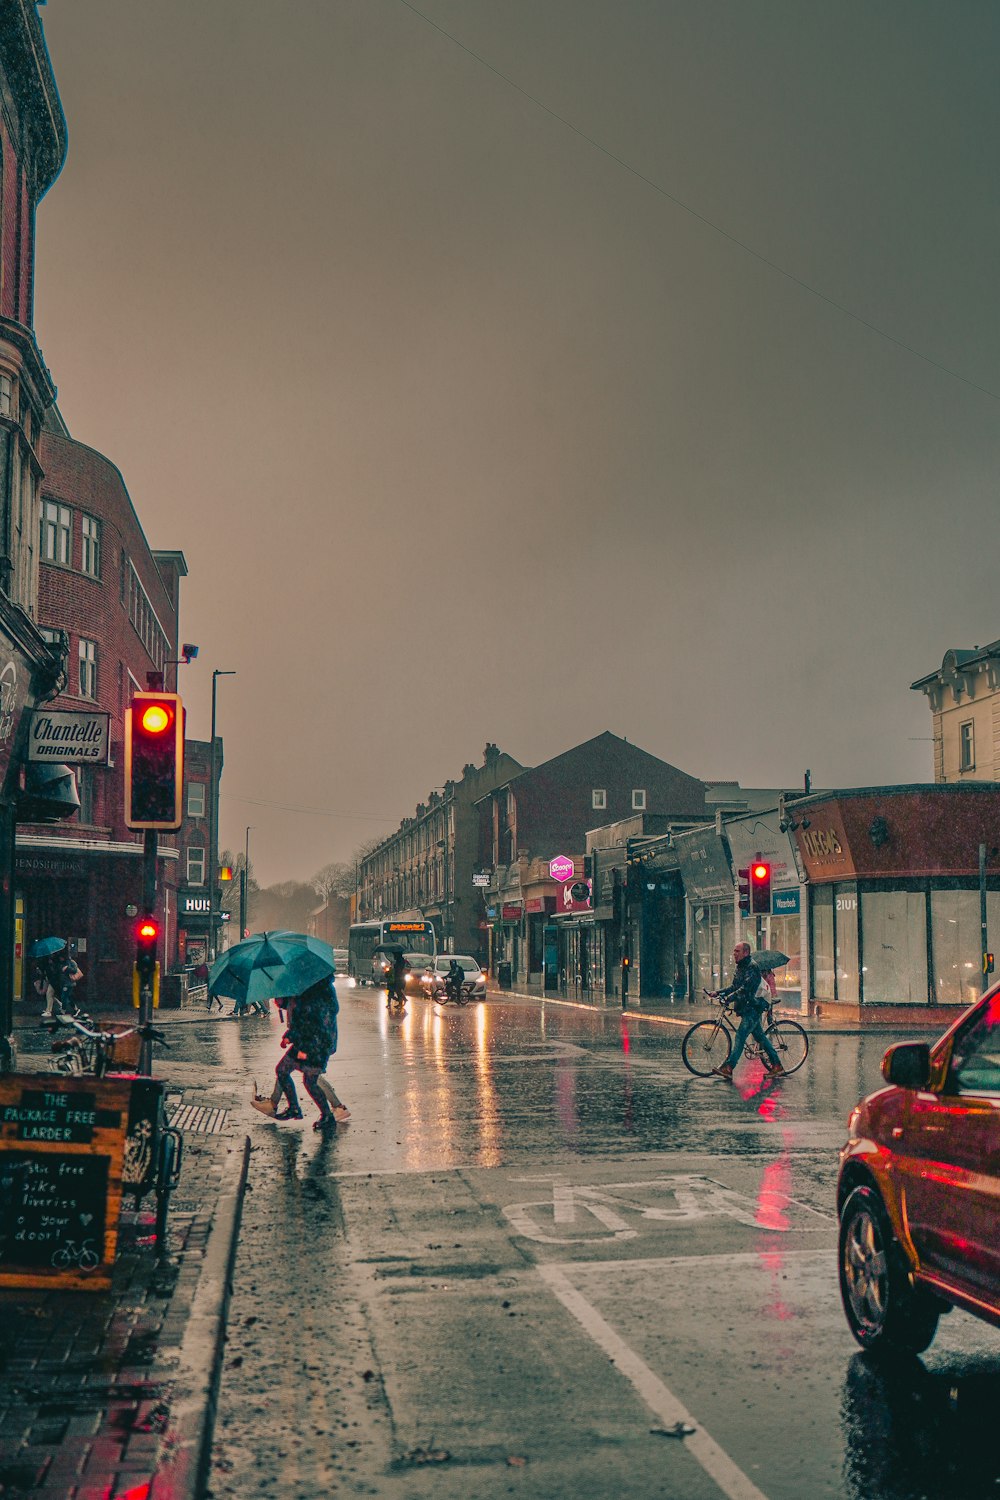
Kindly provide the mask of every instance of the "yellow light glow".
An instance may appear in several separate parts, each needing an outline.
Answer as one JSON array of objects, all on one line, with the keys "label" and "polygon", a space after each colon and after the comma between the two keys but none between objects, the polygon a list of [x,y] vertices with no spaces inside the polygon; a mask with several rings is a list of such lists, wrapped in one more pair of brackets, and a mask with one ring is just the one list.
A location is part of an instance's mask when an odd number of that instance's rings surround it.
[{"label": "yellow light glow", "polygon": [[159,734],[163,732],[169,727],[171,720],[171,715],[163,705],[153,704],[146,707],[142,712],[141,719],[142,728],[149,734]]}]

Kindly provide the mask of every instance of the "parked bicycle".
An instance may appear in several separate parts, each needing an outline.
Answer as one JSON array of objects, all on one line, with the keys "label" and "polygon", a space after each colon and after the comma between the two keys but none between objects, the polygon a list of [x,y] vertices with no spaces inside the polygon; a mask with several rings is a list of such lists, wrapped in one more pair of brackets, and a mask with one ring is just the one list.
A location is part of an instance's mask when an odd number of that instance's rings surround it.
[{"label": "parked bicycle", "polygon": [[[156,1200],[155,1231],[158,1253],[166,1249],[166,1228],[171,1194],[181,1175],[182,1135],[167,1124],[164,1097],[167,1083],[163,1080],[136,1074],[131,1079],[128,1127],[124,1146],[122,1188],[134,1195],[137,1208],[146,1194],[153,1190]],[[90,1017],[61,1015],[46,1018],[42,1024],[49,1032],[72,1031],[72,1035],[53,1041],[56,1070],[67,1076],[104,1078],[114,1067],[118,1045],[126,1038],[137,1035],[143,1040],[170,1047],[163,1031],[147,1023],[107,1032],[96,1027]]]},{"label": "parked bicycle", "polygon": [[[701,1020],[693,1024],[683,1038],[681,1049],[682,1060],[690,1072],[700,1077],[708,1077],[727,1060],[731,1052],[734,1032],[739,1026],[740,1018],[727,1001],[704,990],[704,994],[718,1003],[719,1011],[715,1017]],[[769,1005],[763,1014],[764,1034],[778,1055],[786,1075],[794,1073],[804,1064],[809,1049],[808,1035],[799,1023],[787,1017],[775,1018],[773,1005]],[[748,1058],[762,1058],[762,1049],[751,1035],[745,1044],[744,1055]]]}]

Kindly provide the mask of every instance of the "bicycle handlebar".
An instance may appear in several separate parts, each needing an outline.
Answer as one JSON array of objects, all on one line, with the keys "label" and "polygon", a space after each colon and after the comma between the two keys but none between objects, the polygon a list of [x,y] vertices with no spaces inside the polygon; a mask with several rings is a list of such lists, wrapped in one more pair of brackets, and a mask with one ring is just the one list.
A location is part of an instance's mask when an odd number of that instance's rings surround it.
[{"label": "bicycle handlebar", "polygon": [[47,1029],[58,1029],[62,1027],[71,1027],[91,1040],[115,1042],[137,1033],[145,1040],[155,1041],[169,1049],[171,1045],[162,1031],[148,1022],[114,1032],[92,1030],[75,1017],[62,1015],[42,1018],[41,1024]]}]

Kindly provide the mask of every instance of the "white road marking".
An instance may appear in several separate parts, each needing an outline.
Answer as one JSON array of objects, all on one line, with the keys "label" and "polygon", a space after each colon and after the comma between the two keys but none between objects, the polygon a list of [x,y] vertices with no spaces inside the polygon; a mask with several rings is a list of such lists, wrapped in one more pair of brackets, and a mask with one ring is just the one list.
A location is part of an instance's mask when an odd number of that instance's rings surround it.
[{"label": "white road marking", "polygon": [[[694,1427],[696,1431],[682,1440],[685,1447],[730,1500],[768,1500],[767,1496],[757,1487],[644,1362],[619,1336],[581,1293],[577,1291],[561,1268],[551,1264],[537,1267],[539,1274],[566,1308],[633,1386],[637,1393],[664,1426],[673,1426],[678,1423]],[[706,1257],[706,1259],[741,1259],[737,1257]],[[649,1262],[660,1266],[665,1262]]]}]

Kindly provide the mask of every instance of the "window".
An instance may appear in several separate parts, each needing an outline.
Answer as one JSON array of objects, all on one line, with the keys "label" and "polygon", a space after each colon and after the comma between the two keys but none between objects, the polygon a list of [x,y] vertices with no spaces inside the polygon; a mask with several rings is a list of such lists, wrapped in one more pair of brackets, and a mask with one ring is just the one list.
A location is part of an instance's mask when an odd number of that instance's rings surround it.
[{"label": "window", "polygon": [[96,518],[84,514],[81,518],[82,538],[82,558],[81,563],[82,571],[96,578],[100,576],[100,542],[99,523]]},{"label": "window", "polygon": [[959,769],[963,771],[975,769],[974,725],[974,721],[966,721],[959,726]]},{"label": "window", "polygon": [[81,638],[79,642],[79,693],[81,697],[95,699],[97,695],[97,644],[93,641]]},{"label": "window", "polygon": [[205,881],[205,847],[192,845],[187,847],[187,884],[192,885],[203,885]]},{"label": "window", "polygon": [[606,789],[592,789],[592,808],[596,810],[602,810],[606,809],[607,803],[607,798]]},{"label": "window", "polygon": [[127,553],[123,546],[120,555],[120,600],[123,606],[128,604],[130,567]]},{"label": "window", "polygon": [[834,899],[832,886],[817,885],[812,888],[810,895],[812,983],[813,998],[833,1000],[835,995]]},{"label": "window", "polygon": [[863,998],[866,1003],[893,1004],[926,1004],[928,999],[927,932],[927,902],[923,891],[880,890],[861,893],[861,929],[863,949]]},{"label": "window", "polygon": [[1000,1095],[1000,998],[994,996],[981,1013],[957,1034],[953,1046],[946,1093]]},{"label": "window", "polygon": [[39,628],[39,632],[45,642],[51,645],[57,645],[60,643],[62,632],[56,629],[43,626]]},{"label": "window", "polygon": [[42,513],[42,525],[41,552],[43,560],[69,567],[71,559],[71,524],[72,514],[70,508],[53,501],[44,501]]},{"label": "window", "polygon": [[643,789],[632,789],[632,810],[643,811],[646,809],[646,791]]},{"label": "window", "polygon": [[206,784],[201,782],[189,782],[187,790],[187,816],[192,817],[204,817],[206,809]]},{"label": "window", "polygon": [[[935,1000],[940,1004],[971,1004],[981,994],[981,926],[980,899],[978,889],[931,889],[931,928]],[[986,894],[987,906],[987,927],[990,934],[1000,931],[1000,891],[989,890]]]},{"label": "window", "polygon": [[0,374],[0,416],[12,417],[13,413],[13,381],[11,376],[6,374]]},{"label": "window", "polygon": [[129,598],[128,605],[131,622],[156,668],[162,671],[167,655],[167,640],[134,567],[129,564]]}]

